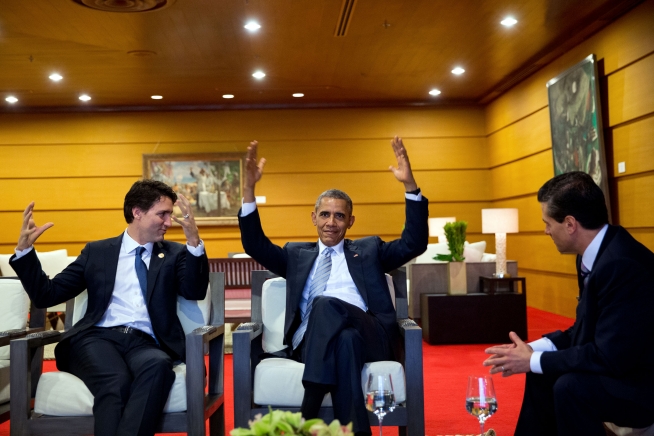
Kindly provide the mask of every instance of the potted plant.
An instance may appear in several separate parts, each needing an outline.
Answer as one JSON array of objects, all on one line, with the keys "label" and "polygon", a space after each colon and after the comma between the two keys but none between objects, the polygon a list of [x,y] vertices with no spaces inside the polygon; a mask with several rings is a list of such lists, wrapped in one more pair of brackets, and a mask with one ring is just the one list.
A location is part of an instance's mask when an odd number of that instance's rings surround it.
[{"label": "potted plant", "polygon": [[346,426],[341,425],[338,420],[334,420],[328,425],[321,419],[315,419],[305,420],[299,412],[295,413],[284,411],[270,409],[269,413],[265,415],[257,414],[255,419],[249,422],[249,428],[236,428],[230,432],[230,436],[275,436],[279,435],[290,436],[353,436],[351,423]]},{"label": "potted plant", "polygon": [[465,257],[463,255],[466,237],[467,221],[457,221],[444,224],[444,230],[450,255],[439,254],[433,259],[448,262],[448,272],[449,276],[448,287],[448,293],[454,295],[467,294],[466,266],[464,262]]}]

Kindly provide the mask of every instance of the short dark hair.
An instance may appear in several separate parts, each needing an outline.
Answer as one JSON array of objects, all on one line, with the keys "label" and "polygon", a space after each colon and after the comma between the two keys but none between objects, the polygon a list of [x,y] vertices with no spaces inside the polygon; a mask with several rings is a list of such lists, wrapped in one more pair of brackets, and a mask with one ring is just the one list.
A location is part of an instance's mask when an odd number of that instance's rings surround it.
[{"label": "short dark hair", "polygon": [[539,190],[537,196],[539,202],[547,204],[547,215],[560,223],[568,216],[572,216],[586,229],[592,230],[597,229],[608,223],[608,212],[603,192],[589,174],[579,171],[573,171],[556,176],[545,183]]},{"label": "short dark hair", "polygon": [[351,216],[353,209],[353,204],[351,198],[344,192],[340,190],[336,189],[329,189],[320,194],[315,204],[315,210],[318,211],[320,205],[323,198],[331,198],[336,199],[345,200],[346,202],[347,209]]},{"label": "short dark hair", "polygon": [[127,224],[133,223],[134,217],[132,211],[135,206],[144,211],[148,211],[153,205],[163,197],[169,197],[174,204],[177,200],[177,195],[171,187],[162,182],[150,179],[146,179],[135,182],[125,196],[124,205],[124,214]]}]

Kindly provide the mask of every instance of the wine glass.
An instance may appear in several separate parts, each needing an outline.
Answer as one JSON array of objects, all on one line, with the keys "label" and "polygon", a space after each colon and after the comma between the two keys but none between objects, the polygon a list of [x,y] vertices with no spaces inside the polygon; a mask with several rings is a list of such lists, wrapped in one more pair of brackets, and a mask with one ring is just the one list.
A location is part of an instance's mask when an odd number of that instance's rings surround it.
[{"label": "wine glass", "polygon": [[482,436],[484,432],[484,423],[490,416],[496,412],[497,408],[497,402],[491,375],[484,375],[482,376],[469,376],[468,381],[468,385],[466,395],[466,409],[471,415],[476,416],[479,420]]},{"label": "wine glass", "polygon": [[393,411],[396,405],[391,375],[386,373],[370,373],[368,379],[366,386],[366,406],[367,410],[374,412],[379,421],[380,436],[382,436],[382,421],[384,416],[388,413]]}]

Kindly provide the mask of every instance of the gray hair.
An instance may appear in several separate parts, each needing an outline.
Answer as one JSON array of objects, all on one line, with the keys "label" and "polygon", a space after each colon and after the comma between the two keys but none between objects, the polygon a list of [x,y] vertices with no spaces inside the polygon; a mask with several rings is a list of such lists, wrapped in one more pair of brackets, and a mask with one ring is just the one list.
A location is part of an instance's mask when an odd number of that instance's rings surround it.
[{"label": "gray hair", "polygon": [[344,192],[340,190],[336,189],[329,189],[320,194],[315,204],[315,210],[318,211],[320,205],[323,198],[330,198],[343,200],[346,202],[347,208],[349,213],[352,214],[353,208],[353,204],[351,198]]}]

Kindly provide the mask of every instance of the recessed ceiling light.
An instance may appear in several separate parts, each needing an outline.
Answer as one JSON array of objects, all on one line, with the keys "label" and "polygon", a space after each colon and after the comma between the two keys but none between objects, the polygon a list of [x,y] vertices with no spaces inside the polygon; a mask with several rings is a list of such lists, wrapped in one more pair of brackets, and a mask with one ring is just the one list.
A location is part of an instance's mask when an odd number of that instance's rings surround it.
[{"label": "recessed ceiling light", "polygon": [[159,95],[153,95],[152,94],[151,99],[155,100],[159,100],[163,99],[163,96]]},{"label": "recessed ceiling light", "polygon": [[50,75],[49,78],[50,79],[53,81],[57,82],[63,79],[63,78],[64,77],[57,73],[54,73]]},{"label": "recessed ceiling light", "polygon": [[433,96],[436,96],[441,94],[441,91],[437,89],[433,89],[429,91],[429,94]]},{"label": "recessed ceiling light", "polygon": [[261,71],[256,71],[256,72],[252,74],[252,76],[259,80],[265,77],[267,75]]},{"label": "recessed ceiling light", "polygon": [[222,97],[226,99],[230,99],[234,98],[234,95],[230,94],[224,94]]},{"label": "recessed ceiling light", "polygon": [[255,32],[262,27],[260,25],[255,21],[250,21],[243,27],[246,29],[251,32]]},{"label": "recessed ceiling light", "polygon": [[92,100],[91,99],[91,97],[86,94],[84,94],[79,96],[79,100],[87,102],[86,101]]},{"label": "recessed ceiling light", "polygon": [[464,73],[465,71],[462,67],[456,66],[451,72],[456,75],[460,75]]},{"label": "recessed ceiling light", "polygon": [[517,20],[514,18],[510,16],[507,17],[501,21],[501,24],[506,27],[511,27],[517,23]]},{"label": "recessed ceiling light", "polygon": [[6,101],[11,104],[18,102],[18,99],[16,97],[12,96],[9,96],[5,98],[5,102]]},{"label": "recessed ceiling light", "polygon": [[304,94],[302,93],[295,93],[291,95],[294,97],[299,98],[304,97]]}]

